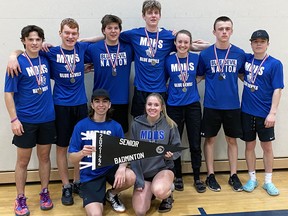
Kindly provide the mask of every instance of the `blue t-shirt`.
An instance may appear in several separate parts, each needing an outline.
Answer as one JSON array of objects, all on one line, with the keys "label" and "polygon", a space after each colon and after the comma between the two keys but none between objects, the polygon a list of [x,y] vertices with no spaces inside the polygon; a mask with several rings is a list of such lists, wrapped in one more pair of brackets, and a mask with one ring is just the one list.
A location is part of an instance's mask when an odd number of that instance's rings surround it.
[{"label": "blue t-shirt", "polygon": [[[55,119],[55,115],[52,94],[50,80],[50,72],[49,64],[46,58],[40,55],[41,62],[41,66],[42,72],[40,78],[39,75],[39,58],[30,58],[31,61],[34,67],[32,68],[29,62],[23,54],[18,56],[18,61],[21,68],[22,73],[17,76],[11,77],[6,74],[4,92],[14,92],[14,101],[16,109],[17,117],[21,122],[32,123],[42,123],[56,120]],[[40,81],[40,86],[42,90],[42,94],[38,94],[39,87],[35,76],[35,72]]]},{"label": "blue t-shirt", "polygon": [[[168,93],[168,97],[167,104],[171,106],[183,106],[199,101],[200,97],[198,91],[196,78],[196,74],[198,63],[199,56],[195,53],[189,52],[188,59],[188,71],[186,66],[187,58],[178,58],[182,69],[182,76],[181,71],[178,65],[177,56],[176,58],[176,53],[173,53],[166,58],[165,66],[165,70],[169,78]],[[187,75],[184,73],[187,69]]]},{"label": "blue t-shirt", "polygon": [[[283,66],[281,62],[271,56],[269,56],[259,69],[262,60],[255,59],[253,65],[253,76],[250,72],[254,55],[248,53],[246,56],[247,59],[245,64],[244,85],[242,97],[242,111],[251,115],[266,118],[270,111],[271,107],[273,94],[275,89],[280,89],[284,88]],[[257,71],[256,79],[255,77]],[[255,79],[255,82],[252,80]]]},{"label": "blue t-shirt", "polygon": [[[234,45],[231,44],[230,51],[223,67],[223,74],[226,78],[221,80],[219,78],[220,74],[219,67],[217,67],[217,62],[216,57],[214,51],[214,44],[206,49],[200,52],[199,61],[199,66],[197,72],[197,76],[205,76],[205,84],[204,103],[204,107],[215,109],[225,110],[234,109],[239,109],[240,105],[238,89],[238,74],[244,74],[245,55],[244,51]],[[221,69],[228,49],[221,50],[217,48],[216,50],[220,67]]]},{"label": "blue t-shirt", "polygon": [[[84,79],[84,55],[90,43],[82,43],[77,42],[74,47],[76,53],[75,58],[75,62],[76,66],[74,72],[74,76],[75,82],[71,84],[71,74],[68,67],[64,57],[60,49],[60,46],[52,47],[49,52],[41,52],[41,55],[45,56],[49,59],[51,67],[51,77],[55,82],[53,90],[54,105],[69,106],[75,106],[85,104],[87,103],[87,98],[85,90]],[[72,67],[74,60],[74,50],[68,50],[62,49],[67,59]]]},{"label": "blue t-shirt", "polygon": [[107,45],[113,64],[116,63],[116,76],[112,74],[112,65],[108,54],[105,47],[104,40],[90,45],[85,56],[85,61],[94,63],[94,84],[93,91],[100,88],[105,89],[109,92],[112,104],[129,104],[129,81],[131,68],[131,64],[133,60],[133,54],[132,47],[128,44],[121,41],[119,42],[120,44],[119,52],[117,60],[115,61],[118,45],[112,46]]},{"label": "blue t-shirt", "polygon": [[[159,28],[158,42],[156,46],[156,32],[147,32],[150,39],[150,43],[152,47],[158,48],[154,57],[151,54],[147,37],[146,38],[145,28],[141,28],[136,28],[131,30],[125,31],[120,34],[120,38],[126,42],[131,44],[133,47],[135,55],[134,61],[135,67],[135,75],[134,84],[137,90],[148,92],[166,92],[166,79],[164,69],[165,59],[169,54],[171,52],[175,50],[174,41],[175,36],[169,31],[163,28]],[[152,61],[156,63],[152,66]]]},{"label": "blue t-shirt", "polygon": [[[120,124],[113,120],[104,122],[95,122],[87,117],[87,118],[80,120],[76,125],[73,132],[70,142],[68,150],[69,153],[78,152],[83,149],[83,145],[92,145],[92,140],[81,139],[85,137],[84,134],[92,134],[96,136],[96,133],[100,133],[113,136],[120,137],[124,137],[124,133],[122,128]],[[80,182],[87,182],[107,173],[113,166],[106,166],[92,170],[91,167],[86,168],[80,170]],[[81,161],[84,162],[92,162],[92,157],[83,157]]]}]

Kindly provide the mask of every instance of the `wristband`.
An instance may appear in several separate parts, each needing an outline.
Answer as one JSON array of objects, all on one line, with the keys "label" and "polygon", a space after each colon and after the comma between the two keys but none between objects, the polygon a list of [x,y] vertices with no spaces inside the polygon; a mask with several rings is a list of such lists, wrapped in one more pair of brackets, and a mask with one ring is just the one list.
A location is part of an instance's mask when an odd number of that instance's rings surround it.
[{"label": "wristband", "polygon": [[12,123],[16,121],[17,119],[18,121],[18,117],[16,117],[10,121]]}]

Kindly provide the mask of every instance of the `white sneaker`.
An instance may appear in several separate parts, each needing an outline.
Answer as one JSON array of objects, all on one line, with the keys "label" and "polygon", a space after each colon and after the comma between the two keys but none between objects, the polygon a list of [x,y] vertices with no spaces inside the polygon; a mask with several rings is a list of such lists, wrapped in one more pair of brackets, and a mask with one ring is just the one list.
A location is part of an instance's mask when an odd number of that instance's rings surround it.
[{"label": "white sneaker", "polygon": [[110,188],[108,191],[107,189],[106,195],[106,199],[111,205],[114,210],[114,211],[119,212],[125,212],[126,209],[124,205],[121,201],[118,196],[118,194],[114,195],[112,195],[111,190]]}]

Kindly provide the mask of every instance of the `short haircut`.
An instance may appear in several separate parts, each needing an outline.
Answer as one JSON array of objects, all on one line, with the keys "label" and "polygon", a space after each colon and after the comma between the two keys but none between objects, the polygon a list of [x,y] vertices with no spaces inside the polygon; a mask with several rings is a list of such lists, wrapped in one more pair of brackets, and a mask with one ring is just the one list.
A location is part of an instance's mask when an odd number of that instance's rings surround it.
[{"label": "short haircut", "polygon": [[108,14],[104,16],[101,21],[102,27],[101,26],[102,33],[103,33],[107,25],[111,24],[112,23],[117,23],[121,32],[122,28],[122,20],[117,16],[109,14]]},{"label": "short haircut", "polygon": [[[26,40],[24,39],[30,36],[28,35],[32,32],[37,32],[38,36],[42,39],[43,42],[45,40],[44,31],[43,29],[35,25],[27,25],[29,26],[25,26],[21,31],[21,41],[22,41]],[[24,43],[24,48],[26,48],[25,44]]]},{"label": "short haircut", "polygon": [[216,30],[216,26],[217,22],[223,21],[224,22],[231,22],[231,23],[233,27],[233,22],[232,21],[229,17],[225,16],[221,16],[217,18],[214,23],[213,28],[215,30]]},{"label": "short haircut", "polygon": [[159,1],[155,0],[146,0],[143,2],[142,9],[142,15],[144,16],[147,11],[151,9],[158,9],[160,13],[161,16],[161,5]]},{"label": "short haircut", "polygon": [[73,29],[77,28],[78,33],[79,31],[79,25],[76,20],[75,20],[72,18],[66,18],[62,20],[60,26],[60,31],[61,33],[63,29],[66,24],[69,28]]}]

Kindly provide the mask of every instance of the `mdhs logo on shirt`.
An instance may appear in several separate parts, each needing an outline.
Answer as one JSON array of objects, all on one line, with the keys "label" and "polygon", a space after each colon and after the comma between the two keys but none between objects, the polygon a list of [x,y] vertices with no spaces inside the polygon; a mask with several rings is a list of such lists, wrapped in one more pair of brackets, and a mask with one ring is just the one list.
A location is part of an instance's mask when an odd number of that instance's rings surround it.
[{"label": "mdhs logo on shirt", "polygon": [[164,130],[153,130],[155,131],[147,130],[141,130],[140,133],[140,139],[143,140],[149,140],[153,142],[155,142],[157,140],[164,140],[165,136],[165,134]]}]

